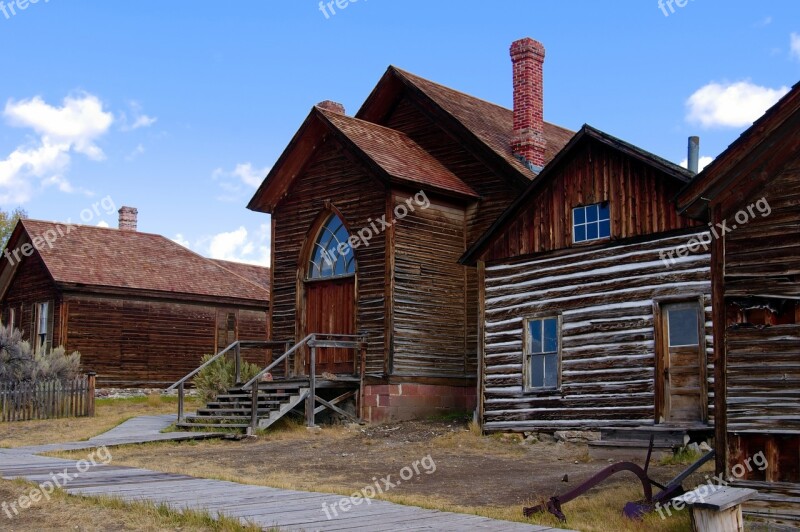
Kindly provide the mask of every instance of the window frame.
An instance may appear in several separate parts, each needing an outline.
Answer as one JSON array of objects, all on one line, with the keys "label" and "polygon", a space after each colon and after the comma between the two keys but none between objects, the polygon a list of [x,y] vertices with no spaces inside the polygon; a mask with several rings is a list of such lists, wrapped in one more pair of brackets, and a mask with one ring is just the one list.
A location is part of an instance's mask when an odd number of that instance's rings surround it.
[{"label": "window frame", "polygon": [[36,339],[36,349],[38,350],[42,347],[46,347],[50,338],[49,324],[50,320],[51,302],[47,301],[35,303],[35,326],[36,328],[34,336]]},{"label": "window frame", "polygon": [[[305,261],[306,268],[305,277],[305,282],[321,282],[349,278],[356,275],[358,266],[354,248],[349,245],[352,235],[342,216],[337,212],[329,212],[320,224],[314,234],[314,238],[309,249],[306,254]],[[314,261],[320,248],[323,254],[331,255],[333,249],[333,261],[332,270],[335,275],[321,275],[323,269]],[[338,244],[334,248],[325,249],[320,243],[327,233],[329,235],[328,244],[334,241]],[[335,274],[338,260],[344,261],[345,273]],[[343,255],[339,253],[338,248],[346,242],[350,253]],[[343,242],[338,240],[337,233],[343,228],[348,238]],[[335,232],[330,230],[331,223],[335,218],[340,226]],[[315,271],[319,271],[320,275],[315,275]],[[320,260],[327,260],[323,255]],[[352,264],[352,271],[348,270]]]},{"label": "window frame", "polygon": [[[561,312],[546,313],[531,315],[523,320],[523,388],[526,393],[538,393],[559,392],[563,384],[563,350],[562,346],[563,332],[563,317]],[[537,354],[531,353],[532,341],[530,329],[530,323],[544,320],[556,320],[557,342],[557,382],[555,386],[547,386],[537,387],[532,385],[532,361],[535,356],[539,356],[544,357],[553,353],[551,352]]]},{"label": "window frame", "polygon": [[[612,235],[611,214],[611,206],[609,200],[572,207],[572,243],[578,245],[583,245],[611,239]],[[598,237],[594,238],[588,238],[588,233],[583,240],[577,240],[577,232],[576,230],[579,225],[587,229],[590,224],[596,224],[598,229]],[[586,222],[586,208],[598,206],[598,217],[595,222]],[[600,224],[608,220],[609,234],[605,236],[600,236]],[[584,223],[576,224],[576,213],[579,209],[583,210],[584,216]],[[604,218],[600,218],[600,208],[605,205],[608,205],[608,219]]]}]

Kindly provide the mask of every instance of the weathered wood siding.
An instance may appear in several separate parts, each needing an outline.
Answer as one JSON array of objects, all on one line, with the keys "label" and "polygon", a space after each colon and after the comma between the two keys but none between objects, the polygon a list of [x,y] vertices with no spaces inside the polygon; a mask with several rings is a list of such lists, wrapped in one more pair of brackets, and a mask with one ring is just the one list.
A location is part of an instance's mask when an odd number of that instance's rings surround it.
[{"label": "weathered wood siding", "polygon": [[61,308],[61,295],[51,278],[38,254],[34,254],[26,258],[18,265],[18,269],[3,299],[3,322],[7,323],[10,308],[15,309],[16,327],[23,331],[23,337],[29,341],[35,314],[35,304],[49,302],[51,306],[51,322],[54,346],[58,346],[61,342],[61,327],[62,323]]},{"label": "weathered wood siding", "polygon": [[387,127],[403,132],[436,158],[445,166],[480,195],[481,201],[472,206],[468,211],[466,236],[467,246],[472,245],[524,189],[526,183],[519,183],[493,171],[477,158],[475,154],[447,133],[409,98],[405,97],[397,105],[384,123]]},{"label": "weathered wood siding", "polygon": [[[65,300],[67,317],[66,347],[68,351],[80,351],[83,369],[97,371],[99,386],[154,386],[171,384],[199,366],[203,355],[215,353],[217,309],[209,305],[159,301],[141,301],[73,294],[69,294]],[[261,326],[261,335],[254,334],[252,325],[248,325],[247,339],[266,339],[266,325]],[[266,323],[266,312],[253,312],[261,316],[262,324]]]},{"label": "weathered wood siding", "polygon": [[[274,226],[272,305],[272,339],[279,341],[292,340],[298,341],[298,302],[297,283],[301,264],[308,259],[301,256],[306,236],[313,224],[325,209],[324,201],[328,200],[341,212],[352,233],[369,226],[369,222],[380,218],[387,210],[386,188],[345,155],[336,141],[328,139],[307,164],[306,168],[295,180],[286,196],[275,209],[271,219]],[[367,355],[367,372],[384,374],[385,342],[384,318],[387,314],[386,293],[386,233],[379,233],[370,240],[368,246],[361,246],[355,250],[357,263],[357,331],[367,335],[369,343]]]},{"label": "weathered wood siding", "polygon": [[[706,317],[707,363],[712,365],[710,255],[701,249],[669,266],[660,258],[659,251],[672,249],[687,242],[696,233],[692,231],[678,236],[655,236],[645,242],[612,244],[588,249],[580,249],[487,265],[485,286],[484,409],[485,428],[490,431],[511,430],[586,429],[605,425],[626,426],[653,424],[655,416],[655,391],[654,300],[684,295],[688,300],[704,295]],[[523,350],[524,320],[534,315],[559,311],[562,316],[562,385],[559,391],[525,392],[523,384]],[[708,405],[713,409],[713,395]],[[709,381],[714,373],[708,369]]]},{"label": "weathered wood siding", "polygon": [[[475,336],[468,334],[467,312],[476,312],[474,307],[467,309],[466,268],[457,262],[465,250],[465,214],[463,208],[448,206],[434,201],[424,210],[416,203],[412,203],[415,211],[395,223],[394,294],[393,336],[394,340],[393,374],[436,377],[470,377],[475,375],[467,373],[475,364],[476,344],[467,339]],[[410,196],[397,193],[394,197],[394,206],[404,205]]]},{"label": "weathered wood siding", "polygon": [[673,198],[679,193],[684,183],[665,176],[648,165],[610,148],[602,143],[592,141],[584,144],[574,156],[560,163],[557,176],[543,183],[534,198],[494,240],[483,257],[488,261],[573,247],[572,222],[572,208],[609,201],[610,205],[612,239],[624,239],[694,226],[699,223],[679,216],[672,203]]},{"label": "weathered wood siding", "polygon": [[[734,211],[727,216],[728,226],[737,226],[725,236],[724,275],[724,295],[729,311],[726,327],[726,374],[725,379],[728,467],[735,468],[761,451],[769,462],[767,470],[750,472],[739,484],[759,489],[759,496],[745,507],[747,513],[772,519],[792,521],[795,527],[800,520],[800,285],[797,281],[800,269],[800,161],[795,160],[756,194],[736,206],[742,213],[763,197],[772,211],[765,217],[756,208],[748,216],[749,220],[742,225],[743,214],[737,222]],[[760,314],[765,307],[769,316],[766,322],[752,323],[738,310],[750,306]]]}]

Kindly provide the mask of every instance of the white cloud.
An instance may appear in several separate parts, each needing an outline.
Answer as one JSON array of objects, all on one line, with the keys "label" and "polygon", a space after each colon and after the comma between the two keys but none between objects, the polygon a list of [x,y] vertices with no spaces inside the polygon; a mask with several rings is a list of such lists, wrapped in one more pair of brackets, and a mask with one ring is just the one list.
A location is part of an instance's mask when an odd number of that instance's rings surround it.
[{"label": "white cloud", "polygon": [[133,161],[139,157],[140,155],[144,154],[146,150],[142,144],[138,144],[134,150],[125,157],[125,160],[129,162]]},{"label": "white cloud", "polygon": [[191,249],[191,245],[189,241],[184,238],[182,234],[178,233],[172,240],[178,244],[183,246],[189,249]]},{"label": "white cloud", "polygon": [[212,179],[219,181],[219,185],[226,194],[217,198],[222,201],[239,201],[244,197],[259,187],[270,170],[270,167],[260,168],[255,168],[251,162],[237,164],[233,171],[227,171],[221,168],[217,168],[212,174]]},{"label": "white cloud", "polygon": [[97,227],[108,228],[110,227],[109,223],[104,220],[101,220],[101,221],[97,223]]},{"label": "white cloud", "polygon": [[766,17],[757,22],[755,27],[762,28],[769,26],[773,21],[773,20],[772,16],[766,16]]},{"label": "white cloud", "polygon": [[[703,171],[704,168],[714,161],[714,157],[702,156],[698,162],[699,171]],[[688,168],[688,159],[684,159],[679,165],[685,168]]]},{"label": "white cloud", "polygon": [[719,127],[736,127],[749,126],[790,90],[786,86],[776,89],[759,86],[747,80],[728,84],[710,83],[698,90],[690,96],[686,103],[688,109],[687,120],[692,123],[699,124],[706,128]]},{"label": "white cloud", "polygon": [[792,33],[790,37],[790,52],[796,59],[800,60],[800,34]]},{"label": "white cloud", "polygon": [[103,106],[98,98],[90,94],[84,93],[64,99],[61,107],[50,106],[40,97],[19,101],[9,100],[6,104],[3,115],[11,126],[33,129],[39,138],[17,148],[4,159],[0,159],[0,203],[24,203],[29,201],[37,187],[57,186],[62,192],[71,193],[76,191],[65,176],[71,161],[71,152],[80,153],[93,160],[102,160],[106,156],[95,142],[108,131],[113,121],[113,115],[103,110]]},{"label": "white cloud", "polygon": [[129,119],[126,113],[120,113],[119,119],[120,125],[120,129],[123,131],[132,131],[137,129],[150,127],[157,122],[158,118],[149,116],[142,112],[142,105],[138,102],[132,101],[128,103],[131,113],[131,118]]},{"label": "white cloud", "polygon": [[268,224],[261,224],[257,230],[251,233],[246,227],[242,226],[234,230],[200,238],[193,245],[183,234],[177,234],[172,240],[181,245],[209,258],[267,266],[269,265],[270,247],[269,241],[270,237],[270,229]]}]

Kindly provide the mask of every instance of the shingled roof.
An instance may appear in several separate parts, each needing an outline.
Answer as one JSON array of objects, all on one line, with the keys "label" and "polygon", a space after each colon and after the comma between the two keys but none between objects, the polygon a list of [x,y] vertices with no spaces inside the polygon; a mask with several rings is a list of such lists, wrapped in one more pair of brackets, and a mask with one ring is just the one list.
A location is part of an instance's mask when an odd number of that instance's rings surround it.
[{"label": "shingled roof", "polygon": [[[522,173],[532,178],[536,175],[514,155],[511,148],[513,132],[513,111],[509,109],[429,80],[395,67],[389,69],[419,89],[455,118],[484,143]],[[546,142],[545,163],[550,162],[573,137],[575,132],[544,121],[544,134]]]},{"label": "shingled roof", "polygon": [[[97,289],[134,291],[163,296],[245,301],[264,307],[269,300],[269,291],[264,287],[237,273],[234,268],[203,257],[160,235],[91,226],[73,225],[27,219],[18,222],[7,248],[16,250],[26,236],[30,241],[50,235],[59,235],[52,246],[39,246],[38,253],[53,280],[63,288],[93,287]],[[0,271],[9,266],[9,261],[4,257],[0,262]]]},{"label": "shingled roof", "polygon": [[383,170],[394,182],[418,185],[426,185],[435,189],[451,192],[463,196],[479,197],[477,193],[430,154],[403,133],[366,121],[318,108],[317,109],[324,117]]},{"label": "shingled roof", "polygon": [[270,287],[270,268],[256,265],[229,261],[225,260],[211,259],[212,261],[263,288],[269,291]]}]

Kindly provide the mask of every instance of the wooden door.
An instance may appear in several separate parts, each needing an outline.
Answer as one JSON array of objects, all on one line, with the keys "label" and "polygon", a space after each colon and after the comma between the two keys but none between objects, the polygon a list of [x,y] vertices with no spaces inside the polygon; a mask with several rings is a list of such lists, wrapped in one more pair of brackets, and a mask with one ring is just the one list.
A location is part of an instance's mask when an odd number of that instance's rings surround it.
[{"label": "wooden door", "polygon": [[[311,281],[306,283],[306,334],[317,333],[340,334],[351,335],[355,334],[355,276],[321,281]],[[326,372],[337,374],[354,374],[355,350],[347,349],[319,348],[316,353],[317,365],[317,375]],[[308,357],[306,357],[306,373],[308,370]]]},{"label": "wooden door", "polygon": [[660,316],[656,326],[660,328],[657,338],[659,350],[658,378],[660,382],[657,391],[660,396],[659,421],[671,424],[685,425],[705,423],[707,416],[706,381],[705,372],[705,315],[702,301],[697,300],[692,302],[663,304],[660,309]]}]

